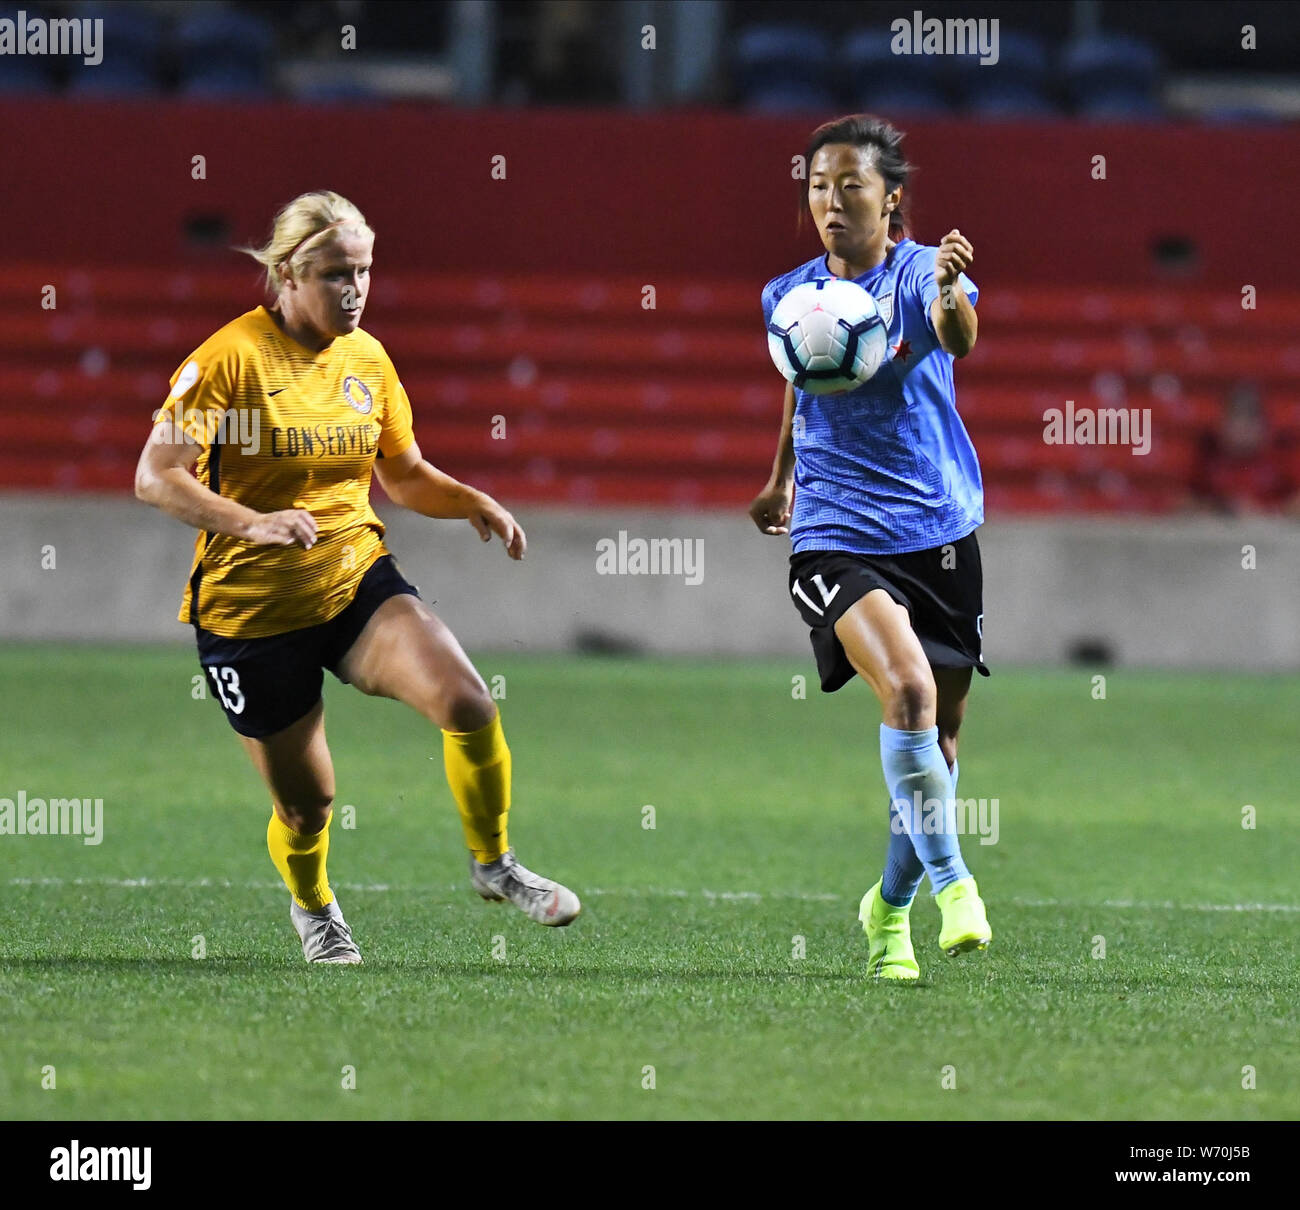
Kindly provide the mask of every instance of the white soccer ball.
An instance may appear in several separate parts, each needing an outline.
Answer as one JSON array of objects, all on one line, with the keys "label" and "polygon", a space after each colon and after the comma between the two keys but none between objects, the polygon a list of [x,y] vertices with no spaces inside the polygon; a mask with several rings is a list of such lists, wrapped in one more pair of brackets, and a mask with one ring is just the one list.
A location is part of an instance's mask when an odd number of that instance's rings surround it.
[{"label": "white soccer ball", "polygon": [[823,279],[797,285],[780,299],[773,310],[768,327],[769,352],[776,367],[797,389],[817,395],[854,389],[869,380],[883,364],[888,345],[887,327],[874,297],[860,285],[844,279]]}]

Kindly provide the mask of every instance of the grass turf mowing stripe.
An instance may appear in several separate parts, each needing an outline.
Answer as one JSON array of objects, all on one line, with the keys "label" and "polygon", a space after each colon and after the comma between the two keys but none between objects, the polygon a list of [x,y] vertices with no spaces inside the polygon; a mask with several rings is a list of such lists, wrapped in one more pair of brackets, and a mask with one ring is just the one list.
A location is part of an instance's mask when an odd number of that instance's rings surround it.
[{"label": "grass turf mowing stripe", "polygon": [[[1107,698],[1091,697],[1091,670],[1004,670],[975,688],[962,739],[962,793],[1000,799],[999,841],[967,852],[999,936],[987,954],[948,960],[937,950],[938,909],[923,896],[912,923],[923,977],[907,989],[872,983],[854,900],[878,875],[888,836],[875,734],[880,712],[864,686],[796,700],[790,677],[809,674],[807,660],[732,663],[485,656],[475,662],[509,689],[501,706],[516,764],[511,836],[524,862],[586,896],[589,911],[567,931],[539,929],[508,908],[481,904],[467,886],[459,824],[442,776],[437,731],[402,707],[328,683],[326,725],[338,775],[337,807],[353,806],[356,829],[337,828],[329,862],[367,966],[320,970],[304,964],[264,842],[268,798],[212,700],[194,700],[194,653],[186,649],[0,644],[0,678],[12,707],[0,729],[0,791],[103,797],[103,844],[59,836],[0,836],[0,1101],[13,1118],[439,1118],[513,1116],[528,1118],[865,1118],[886,1098],[900,1118],[1295,1118],[1300,1110],[1300,972],[1294,960],[1295,876],[1300,849],[1290,765],[1300,679],[1107,671]],[[45,1066],[58,1068],[58,1089],[41,1088]],[[356,1068],[356,1089],[340,1086],[343,1066]],[[943,1090],[939,1071],[951,1065],[957,1087]]]},{"label": "grass turf mowing stripe", "polygon": [[[851,895],[782,891],[718,891],[706,888],[616,888],[584,887],[583,894],[588,896],[689,898],[696,896],[711,900],[758,903],[767,900],[790,900],[802,902],[843,902],[851,900]],[[1257,903],[1220,904],[1105,900],[1094,903],[1049,899],[1027,899],[1012,897],[1002,901],[1015,906],[1035,908],[1077,908],[1094,907],[1122,910],[1210,912],[1300,912],[1300,905]],[[133,879],[77,878],[11,878],[5,884],[13,886],[100,886],[126,888],[173,887],[188,889],[231,889],[255,891],[284,891],[283,884],[269,881],[236,882],[228,880],[199,879],[195,880],[142,877]],[[427,893],[432,886],[400,886],[389,884],[369,884],[332,880],[332,886],[341,891],[414,894]],[[448,883],[442,889],[455,891],[463,889],[460,883]]]}]

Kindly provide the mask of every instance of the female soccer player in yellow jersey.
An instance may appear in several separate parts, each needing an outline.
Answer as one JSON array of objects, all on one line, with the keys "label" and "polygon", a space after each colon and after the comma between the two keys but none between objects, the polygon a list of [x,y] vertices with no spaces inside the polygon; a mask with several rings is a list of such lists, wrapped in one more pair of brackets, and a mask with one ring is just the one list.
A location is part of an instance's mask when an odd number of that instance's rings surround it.
[{"label": "female soccer player in yellow jersey", "polygon": [[488,495],[453,479],[424,460],[413,435],[410,402],[383,346],[359,327],[368,293],[374,235],[356,206],[333,191],[302,194],[279,211],[266,246],[244,249],[264,266],[273,304],[251,310],[210,336],[177,370],[136,469],[136,496],[200,531],[179,619],[194,626],[201,666],[273,800],[267,836],[271,859],[291,892],[291,917],[308,962],[360,963],[361,957],[325,872],[335,779],[323,722],[323,669],[369,694],[398,699],[441,727],[446,771],[470,851],[471,886],[485,899],[511,901],[537,923],[562,927],[582,910],[574,892],[521,866],[506,842],[512,765],[495,703],[457,640],[406,581],[382,541],[384,527],[368,503],[372,469],[393,502],[429,517],[467,519],[485,542],[497,534],[514,560],[525,556],[525,534],[512,515]]}]

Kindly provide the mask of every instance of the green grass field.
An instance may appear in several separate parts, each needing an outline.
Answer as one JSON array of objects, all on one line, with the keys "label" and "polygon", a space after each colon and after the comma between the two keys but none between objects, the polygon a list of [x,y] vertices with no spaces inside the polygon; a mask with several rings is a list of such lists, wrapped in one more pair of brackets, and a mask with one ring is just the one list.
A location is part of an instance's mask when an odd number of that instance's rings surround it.
[{"label": "green grass field", "polygon": [[[355,806],[355,829],[332,829],[331,877],[367,962],[360,968],[308,968],[288,922],[288,899],[264,851],[268,800],[214,701],[192,701],[189,649],[0,645],[0,797],[102,797],[104,841],[89,847],[76,837],[0,836],[0,1103],[12,1118],[864,1118],[1103,1118],[1252,1119],[1300,1117],[1300,973],[1293,933],[1300,918],[1300,842],[1293,780],[1300,680],[1112,672],[1104,702],[1092,699],[1090,673],[1005,670],[975,685],[962,748],[961,794],[1000,800],[998,844],[965,843],[996,933],[989,952],[949,961],[937,950],[938,912],[924,891],[912,915],[922,981],[906,987],[869,982],[856,906],[884,857],[885,799],[877,753],[878,711],[864,685],[795,701],[790,679],[811,665],[478,657],[484,676],[503,675],[516,781],[510,836],[524,862],[578,889],[586,911],[569,930],[546,930],[471,894],[435,731],[401,707],[328,683],[327,718],[342,805]],[[1256,807],[1257,827],[1242,828],[1242,805]]]}]

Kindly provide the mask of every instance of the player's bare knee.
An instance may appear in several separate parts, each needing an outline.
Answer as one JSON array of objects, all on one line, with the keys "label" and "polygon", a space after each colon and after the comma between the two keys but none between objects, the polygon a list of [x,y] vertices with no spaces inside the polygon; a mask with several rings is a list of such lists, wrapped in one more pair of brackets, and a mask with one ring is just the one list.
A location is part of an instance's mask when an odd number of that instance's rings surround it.
[{"label": "player's bare knee", "polygon": [[488,725],[497,714],[496,707],[485,687],[480,681],[478,685],[466,684],[459,687],[457,692],[449,697],[444,706],[444,714],[449,721],[441,725],[452,731],[463,732],[477,731]]},{"label": "player's bare knee", "polygon": [[354,688],[367,696],[390,696],[380,692],[378,685],[373,678],[360,671],[352,671],[347,682]]},{"label": "player's bare knee", "polygon": [[902,668],[890,675],[887,684],[886,718],[894,720],[890,725],[902,730],[925,730],[935,725],[937,694],[933,678],[928,668]]},{"label": "player's bare knee", "polygon": [[280,808],[290,827],[295,831],[304,835],[313,835],[321,831],[327,824],[331,813],[333,796],[322,793],[301,796],[292,803],[281,803]]}]

